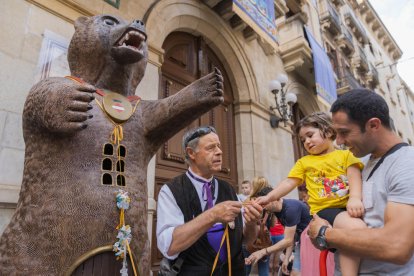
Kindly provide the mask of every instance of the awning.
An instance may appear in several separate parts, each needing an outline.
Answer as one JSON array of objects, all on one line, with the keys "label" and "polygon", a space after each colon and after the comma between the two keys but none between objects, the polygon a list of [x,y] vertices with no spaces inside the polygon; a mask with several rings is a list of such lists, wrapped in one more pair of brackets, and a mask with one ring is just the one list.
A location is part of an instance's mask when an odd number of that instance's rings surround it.
[{"label": "awning", "polygon": [[325,51],[315,39],[309,29],[305,27],[306,34],[309,42],[312,49],[314,68],[316,88],[317,95],[319,96],[328,103],[331,104],[337,99],[336,84],[334,73],[330,60]]},{"label": "awning", "polygon": [[275,45],[277,41],[276,34],[276,30],[274,9],[274,0],[233,0],[233,4],[232,8],[235,13],[248,25],[260,36],[264,38],[270,45]]}]

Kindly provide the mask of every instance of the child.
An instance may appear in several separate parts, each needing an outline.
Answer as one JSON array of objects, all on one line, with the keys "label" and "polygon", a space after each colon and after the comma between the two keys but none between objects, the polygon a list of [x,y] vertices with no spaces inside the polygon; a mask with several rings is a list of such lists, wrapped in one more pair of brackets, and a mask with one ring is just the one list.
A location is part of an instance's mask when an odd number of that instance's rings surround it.
[{"label": "child", "polygon": [[[309,155],[305,156],[298,160],[290,172],[287,179],[283,180],[274,190],[267,195],[255,200],[263,206],[284,196],[305,181],[309,196],[308,202],[311,214],[317,214],[328,221],[333,227],[353,229],[366,227],[365,223],[359,218],[363,216],[364,208],[362,202],[362,186],[361,171],[363,164],[349,150],[335,150],[333,142],[337,136],[332,126],[331,118],[326,113],[318,112],[307,116],[298,123],[296,131]],[[343,276],[358,275],[360,259],[355,256],[340,253],[340,264]]]},{"label": "child", "polygon": [[239,200],[243,202],[244,201],[248,198],[251,192],[251,184],[249,180],[244,180],[241,184],[241,191],[242,193],[238,195]]}]

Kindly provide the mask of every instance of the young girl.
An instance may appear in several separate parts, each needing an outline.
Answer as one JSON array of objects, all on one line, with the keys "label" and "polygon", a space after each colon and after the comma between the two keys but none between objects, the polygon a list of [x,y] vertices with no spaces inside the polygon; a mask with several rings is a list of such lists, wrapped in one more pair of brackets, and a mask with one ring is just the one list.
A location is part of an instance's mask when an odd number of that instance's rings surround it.
[{"label": "young girl", "polygon": [[[280,183],[274,190],[264,197],[258,198],[257,202],[263,206],[284,196],[305,181],[309,196],[308,202],[311,214],[317,214],[328,221],[334,227],[352,229],[366,227],[365,223],[359,218],[363,216],[364,208],[362,202],[362,186],[361,171],[363,164],[349,150],[335,150],[334,145],[336,134],[332,126],[331,118],[326,113],[318,112],[307,116],[300,121],[296,128],[296,132],[299,136],[306,151],[310,154],[299,159],[291,170],[287,178]],[[340,263],[342,275],[346,276],[358,274],[360,259],[355,256],[340,253]]]}]

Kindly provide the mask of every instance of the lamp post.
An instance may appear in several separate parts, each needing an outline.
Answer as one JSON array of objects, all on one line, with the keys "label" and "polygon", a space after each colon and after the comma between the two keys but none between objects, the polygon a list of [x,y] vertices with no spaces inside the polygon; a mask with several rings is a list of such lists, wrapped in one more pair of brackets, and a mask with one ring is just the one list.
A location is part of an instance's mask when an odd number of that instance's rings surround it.
[{"label": "lamp post", "polygon": [[293,93],[286,91],[285,87],[288,81],[288,77],[284,74],[280,74],[276,80],[271,80],[269,83],[269,88],[273,95],[274,93],[275,102],[276,106],[270,106],[270,110],[274,112],[275,108],[278,112],[280,117],[278,117],[274,114],[272,114],[270,119],[270,123],[273,128],[277,128],[279,126],[279,122],[283,121],[284,123],[285,128],[287,121],[291,120],[293,115],[292,112],[292,106],[297,102],[297,96]]}]

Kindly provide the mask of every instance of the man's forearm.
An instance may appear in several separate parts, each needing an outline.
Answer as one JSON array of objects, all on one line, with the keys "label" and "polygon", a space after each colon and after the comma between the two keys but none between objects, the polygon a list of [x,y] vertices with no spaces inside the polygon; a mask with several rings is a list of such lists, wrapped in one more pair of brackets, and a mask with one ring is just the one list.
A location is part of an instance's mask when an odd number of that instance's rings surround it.
[{"label": "man's forearm", "polygon": [[167,253],[171,256],[183,251],[190,247],[192,245],[213,226],[215,222],[210,212],[206,211],[208,212],[204,212],[192,220],[180,226],[176,227],[173,233],[172,241],[169,249]]},{"label": "man's forearm", "polygon": [[326,238],[330,247],[336,248],[344,252],[348,252],[354,255],[358,255],[359,257],[380,260],[399,264],[403,264],[407,261],[401,251],[400,242],[398,242],[398,232],[389,235],[383,228],[371,229],[373,228],[361,229],[355,229],[351,230],[347,229],[328,228],[326,232]]}]

